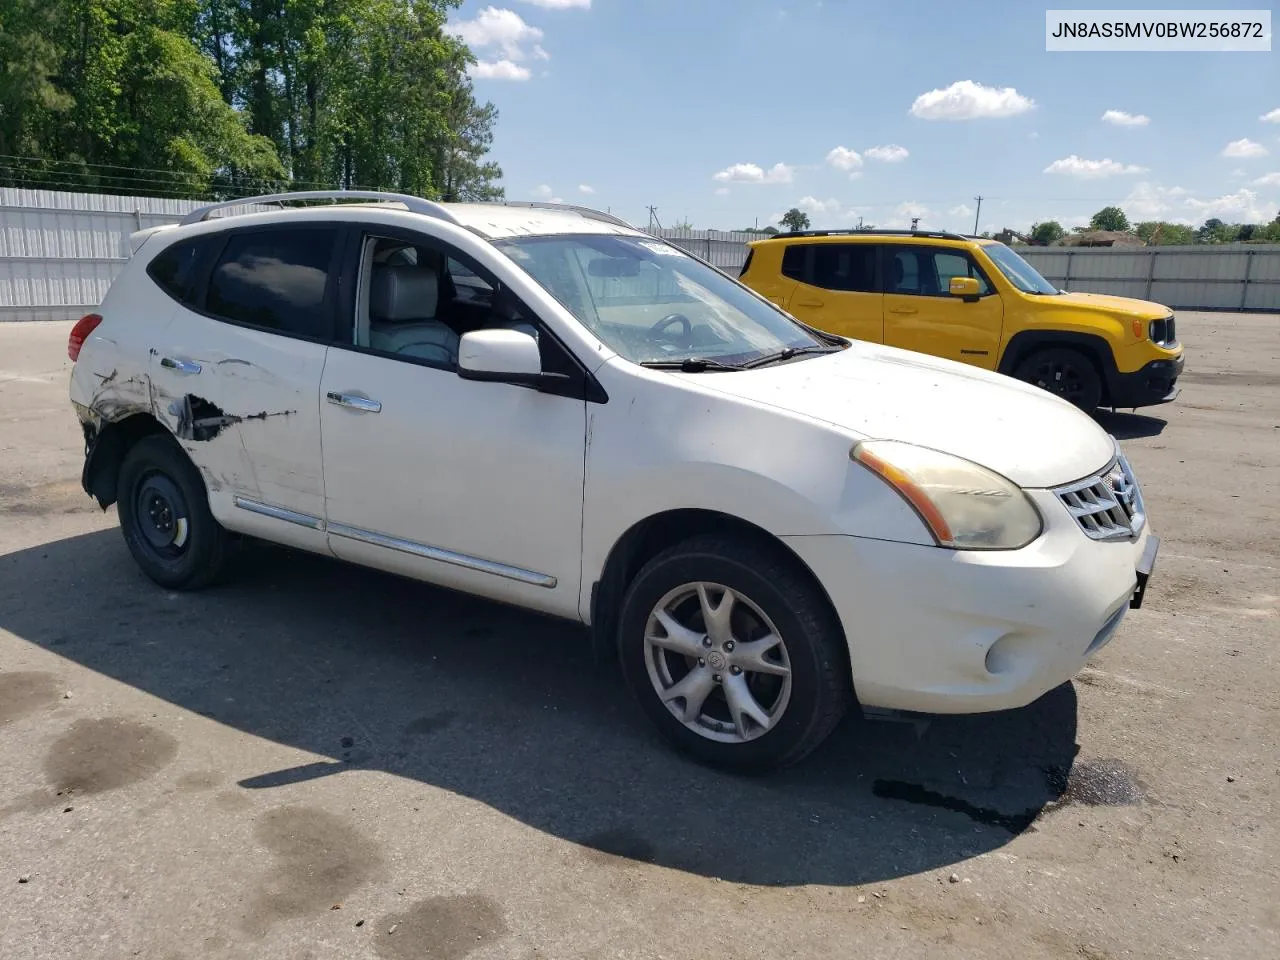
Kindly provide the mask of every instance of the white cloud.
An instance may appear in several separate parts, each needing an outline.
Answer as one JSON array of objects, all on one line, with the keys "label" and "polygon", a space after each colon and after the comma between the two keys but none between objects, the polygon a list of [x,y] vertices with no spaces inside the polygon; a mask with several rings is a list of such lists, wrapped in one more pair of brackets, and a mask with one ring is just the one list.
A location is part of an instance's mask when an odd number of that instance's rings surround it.
[{"label": "white cloud", "polygon": [[1222,157],[1242,159],[1256,158],[1268,155],[1268,149],[1264,146],[1247,138],[1243,138],[1228,143],[1221,153]]},{"label": "white cloud", "polygon": [[509,60],[504,59],[497,61],[486,61],[482,60],[471,66],[468,72],[472,76],[479,79],[488,79],[522,81],[528,81],[532,76],[530,70]]},{"label": "white cloud", "polygon": [[585,184],[581,184],[577,187],[579,192],[585,195],[592,195],[596,193],[595,187]]},{"label": "white cloud", "polygon": [[956,81],[947,88],[934,89],[918,96],[912,104],[910,113],[918,118],[928,120],[967,120],[981,118],[999,118],[1015,116],[1031,110],[1035,105],[1033,100],[1019,93],[1012,87],[1000,88],[990,87],[968,80]]},{"label": "white cloud", "polygon": [[474,19],[461,21],[447,25],[446,31],[457,37],[474,50],[496,48],[501,51],[502,57],[498,62],[508,61],[514,64],[526,59],[525,44],[533,45],[534,55],[540,59],[549,59],[548,55],[539,45],[544,35],[542,30],[528,24],[514,11],[490,6],[482,9]]},{"label": "white cloud", "polygon": [[541,184],[534,189],[533,193],[536,199],[550,199],[555,191],[547,184]]},{"label": "white cloud", "polygon": [[1146,168],[1135,165],[1121,163],[1110,159],[1090,160],[1073,154],[1066,158],[1055,161],[1044,169],[1044,173],[1069,175],[1083,179],[1098,179],[1116,175],[1135,174],[1145,172]]},{"label": "white cloud", "polygon": [[1273,218],[1275,208],[1273,204],[1261,202],[1257,194],[1245,187],[1235,193],[1225,195],[1205,202],[1190,197],[1185,200],[1186,207],[1195,212],[1197,220],[1215,218],[1234,223],[1249,223],[1268,222]]},{"label": "white cloud", "polygon": [[974,210],[967,205],[962,203],[948,210],[948,214],[955,217],[967,217],[973,214]]},{"label": "white cloud", "polygon": [[1116,126],[1133,127],[1149,125],[1151,119],[1147,116],[1140,114],[1131,114],[1125,111],[1112,109],[1107,109],[1101,117],[1102,121]]},{"label": "white cloud", "polygon": [[1039,138],[1039,134],[1038,131],[1033,131],[1028,135],[1028,139],[1035,140]]},{"label": "white cloud", "polygon": [[1272,187],[1280,187],[1280,172],[1272,172],[1261,177],[1254,181],[1254,185]]},{"label": "white cloud", "polygon": [[720,196],[726,196],[730,194],[731,190],[727,187],[719,187],[714,191],[715,195]]},{"label": "white cloud", "polygon": [[834,168],[845,171],[852,171],[861,168],[863,164],[862,157],[855,151],[842,146],[838,146],[829,151],[825,161]]},{"label": "white cloud", "polygon": [[714,174],[713,179],[723,182],[784,184],[792,182],[794,169],[780,161],[767,171],[753,163],[738,163]]},{"label": "white cloud", "polygon": [[887,163],[895,163],[905,160],[909,155],[909,150],[895,143],[881,146],[875,146],[866,150],[865,153],[868,158]]},{"label": "white cloud", "polygon": [[536,59],[545,61],[551,59],[549,54],[540,44],[536,44],[533,48],[533,55]]},{"label": "white cloud", "polygon": [[804,212],[817,216],[839,212],[841,205],[839,201],[833,198],[823,201],[810,196],[805,196],[798,201],[796,206]]},{"label": "white cloud", "polygon": [[1143,180],[1135,185],[1121,206],[1132,221],[1160,219],[1167,219],[1185,199],[1187,191],[1180,187],[1167,188]]},{"label": "white cloud", "polygon": [[522,0],[522,2],[530,3],[541,8],[554,10],[575,9],[590,9],[592,0]]},{"label": "white cloud", "polygon": [[1259,119],[1263,122],[1272,123],[1280,123],[1280,108],[1277,108],[1265,114],[1261,115]]}]

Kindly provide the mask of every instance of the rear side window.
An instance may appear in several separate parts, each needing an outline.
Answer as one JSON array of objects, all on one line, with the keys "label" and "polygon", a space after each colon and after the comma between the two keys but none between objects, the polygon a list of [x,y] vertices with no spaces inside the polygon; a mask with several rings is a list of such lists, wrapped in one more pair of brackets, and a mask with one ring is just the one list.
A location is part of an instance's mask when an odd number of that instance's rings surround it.
[{"label": "rear side window", "polygon": [[201,257],[207,247],[207,237],[200,237],[192,240],[172,244],[151,260],[146,269],[152,280],[178,302],[189,303],[194,300],[194,282]]},{"label": "rear side window", "polygon": [[749,249],[745,260],[739,274],[739,277],[745,277],[750,269],[752,262],[754,250]]},{"label": "rear side window", "polygon": [[285,228],[232,234],[210,276],[205,305],[205,311],[216,317],[285,333],[320,338],[333,336],[333,313],[326,302],[326,292],[337,235],[336,228],[312,229]]},{"label": "rear side window", "polygon": [[813,278],[811,283],[816,286],[834,291],[873,292],[877,289],[875,274],[877,248],[870,244],[817,244],[814,248]]},{"label": "rear side window", "polygon": [[783,275],[792,279],[803,282],[807,282],[806,271],[806,264],[809,245],[805,244],[792,244],[787,247],[784,253],[782,265],[782,271]]}]

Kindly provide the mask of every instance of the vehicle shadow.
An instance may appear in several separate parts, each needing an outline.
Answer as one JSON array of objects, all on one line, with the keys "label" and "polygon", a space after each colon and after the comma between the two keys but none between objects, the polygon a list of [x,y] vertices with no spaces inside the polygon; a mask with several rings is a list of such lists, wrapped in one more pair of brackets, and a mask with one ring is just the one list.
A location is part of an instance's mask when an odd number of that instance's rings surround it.
[{"label": "vehicle shadow", "polygon": [[196,594],[173,594],[151,585],[134,567],[116,529],[59,540],[0,558],[0,626],[22,639],[123,683],[247,733],[333,758],[288,770],[264,770],[240,780],[239,789],[261,791],[359,769],[379,769],[473,798],[533,827],[606,854],[743,883],[777,885],[868,883],[946,865],[999,847],[1028,828],[1061,796],[1075,756],[1076,697],[1067,683],[1024,710],[994,715],[935,719],[922,735],[908,724],[847,721],[815,755],[797,767],[768,778],[735,778],[687,761],[658,741],[629,699],[613,666],[595,666],[581,628],[321,558],[266,547],[249,550],[229,585]]},{"label": "vehicle shadow", "polygon": [[1166,420],[1156,417],[1140,414],[1115,411],[1097,410],[1094,417],[1102,427],[1119,440],[1126,440],[1157,436],[1161,434],[1167,424]]}]

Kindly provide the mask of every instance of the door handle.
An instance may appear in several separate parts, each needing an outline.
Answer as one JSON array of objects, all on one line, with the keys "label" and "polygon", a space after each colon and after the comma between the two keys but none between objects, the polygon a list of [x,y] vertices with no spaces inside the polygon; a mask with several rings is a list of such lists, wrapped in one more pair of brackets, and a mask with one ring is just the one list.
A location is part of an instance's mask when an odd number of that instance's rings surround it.
[{"label": "door handle", "polygon": [[383,407],[380,402],[361,395],[330,391],[327,395],[327,400],[331,403],[360,412],[373,413],[379,413]]},{"label": "door handle", "polygon": [[804,299],[796,301],[796,306],[802,307],[819,308],[824,306],[824,301],[816,299]]},{"label": "door handle", "polygon": [[192,375],[199,374],[203,367],[197,362],[168,357],[161,357],[160,363],[161,367],[172,370],[181,375]]},{"label": "door handle", "polygon": [[888,309],[888,312],[901,315],[913,315],[919,312],[917,308],[909,307],[894,307]]}]

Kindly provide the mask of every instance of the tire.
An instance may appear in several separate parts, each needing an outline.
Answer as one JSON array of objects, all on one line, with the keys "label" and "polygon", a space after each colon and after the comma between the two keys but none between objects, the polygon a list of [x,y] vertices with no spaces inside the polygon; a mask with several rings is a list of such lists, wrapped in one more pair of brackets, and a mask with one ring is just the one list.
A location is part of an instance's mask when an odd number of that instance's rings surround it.
[{"label": "tire", "polygon": [[210,513],[205,485],[196,467],[172,438],[165,436],[148,436],[138,441],[126,454],[119,473],[118,511],[122,532],[132,556],[148,577],[161,586],[177,590],[196,590],[214,583],[223,572],[229,552],[229,536]]},{"label": "tire", "polygon": [[1014,374],[1016,378],[1046,390],[1069,401],[1091,415],[1102,401],[1103,383],[1097,367],[1090,358],[1078,350],[1062,347],[1053,347],[1035,351],[1019,363]]},{"label": "tire", "polygon": [[[779,550],[763,547],[743,537],[704,534],[671,547],[646,564],[627,589],[620,616],[618,642],[623,675],[645,714],[669,742],[702,762],[738,773],[762,774],[796,763],[816,748],[833,730],[853,698],[844,635],[827,599],[811,578]],[[716,618],[730,591],[733,597],[727,631]],[[742,709],[744,688],[755,708]],[[655,616],[660,608],[672,630]],[[775,646],[760,638],[781,637]]]}]

